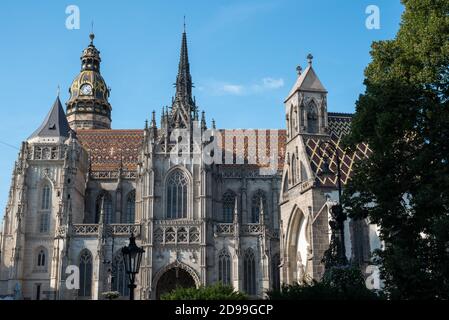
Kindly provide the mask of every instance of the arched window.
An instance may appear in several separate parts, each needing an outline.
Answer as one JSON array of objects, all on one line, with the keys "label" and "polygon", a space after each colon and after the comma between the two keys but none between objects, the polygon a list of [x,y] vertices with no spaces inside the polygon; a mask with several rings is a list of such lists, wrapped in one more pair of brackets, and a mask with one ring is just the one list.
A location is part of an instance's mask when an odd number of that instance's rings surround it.
[{"label": "arched window", "polygon": [[295,185],[297,182],[297,165],[296,158],[295,154],[293,154],[291,164],[291,171],[292,185]]},{"label": "arched window", "polygon": [[225,285],[230,285],[231,283],[231,258],[228,252],[224,249],[222,250],[221,250],[218,257],[219,261],[218,266],[219,264],[219,281]]},{"label": "arched window", "polygon": [[227,191],[223,196],[223,222],[227,223],[231,223],[233,221],[233,217],[235,205],[235,201],[236,197],[234,192],[230,191]]},{"label": "arched window", "polygon": [[256,290],[256,264],[255,257],[254,253],[252,249],[248,249],[245,253],[244,260],[244,291],[249,295],[256,295],[257,291]]},{"label": "arched window", "polygon": [[260,204],[261,206],[261,200],[262,200],[265,216],[267,213],[267,205],[265,193],[261,190],[259,190],[253,195],[252,200],[251,216],[250,223],[259,223],[261,209]]},{"label": "arched window", "polygon": [[77,294],[81,297],[91,297],[92,277],[92,270],[93,272],[92,263],[92,255],[89,250],[85,249],[80,254],[79,262],[80,282],[80,288]]},{"label": "arched window", "polygon": [[308,119],[308,132],[311,133],[317,133],[319,132],[318,115],[318,110],[314,102],[313,101],[309,104],[308,109],[307,117]]},{"label": "arched window", "polygon": [[50,210],[51,202],[51,189],[49,185],[47,184],[42,188],[41,203],[41,209],[44,210]]},{"label": "arched window", "polygon": [[46,264],[46,250],[43,248],[42,248],[38,250],[37,259],[37,267],[40,268],[45,268]]},{"label": "arched window", "polygon": [[188,187],[188,180],[184,173],[179,170],[175,170],[169,177],[167,181],[167,219],[183,219],[187,218],[187,209]]},{"label": "arched window", "polygon": [[96,210],[95,223],[99,223],[102,212],[102,210],[104,215],[103,217],[105,224],[109,224],[113,223],[112,200],[110,194],[106,192],[102,192],[97,198],[96,203]]},{"label": "arched window", "polygon": [[122,215],[122,223],[126,223],[130,224],[135,222],[135,204],[136,196],[135,191],[132,191],[128,194],[126,202],[125,216]]},{"label": "arched window", "polygon": [[129,291],[127,275],[125,268],[122,252],[118,251],[115,255],[113,260],[112,269],[112,277],[113,275],[112,284],[112,290],[121,293],[119,294],[123,297],[129,296],[130,291]]},{"label": "arched window", "polygon": [[272,289],[275,290],[280,290],[280,256],[279,254],[275,254],[272,258],[272,269],[271,267],[272,275]]}]

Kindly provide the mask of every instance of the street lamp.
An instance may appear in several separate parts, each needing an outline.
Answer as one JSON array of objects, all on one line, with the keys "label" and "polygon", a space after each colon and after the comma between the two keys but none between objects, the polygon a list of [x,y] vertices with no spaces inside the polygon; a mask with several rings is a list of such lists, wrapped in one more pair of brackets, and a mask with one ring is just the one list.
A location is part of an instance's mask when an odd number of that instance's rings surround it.
[{"label": "street lamp", "polygon": [[331,214],[334,221],[331,221],[330,224],[331,228],[338,233],[337,252],[338,257],[340,265],[346,265],[347,263],[344,236],[344,223],[347,217],[343,210],[341,203],[342,192],[341,177],[341,163],[340,158],[338,154],[337,146],[333,142],[329,140],[330,141],[322,141],[319,146],[318,150],[324,149],[324,154],[322,154],[323,162],[322,169],[320,173],[321,176],[331,176],[335,174],[330,170],[330,166],[328,162],[329,156],[326,151],[329,149],[334,152],[336,160],[337,172],[338,201],[338,204],[334,205],[331,209]]},{"label": "street lamp", "polygon": [[128,286],[130,290],[130,300],[134,300],[134,290],[136,287],[135,282],[135,278],[136,274],[138,274],[140,267],[142,256],[145,251],[144,249],[137,246],[135,240],[134,234],[132,232],[130,239],[129,245],[122,248],[122,253],[126,272],[129,278],[129,284]]}]

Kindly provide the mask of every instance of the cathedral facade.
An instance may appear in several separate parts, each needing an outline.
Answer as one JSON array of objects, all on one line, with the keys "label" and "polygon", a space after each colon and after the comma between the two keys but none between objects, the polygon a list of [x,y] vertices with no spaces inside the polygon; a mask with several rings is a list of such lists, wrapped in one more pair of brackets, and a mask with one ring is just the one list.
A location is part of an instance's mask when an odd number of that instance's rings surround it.
[{"label": "cathedral facade", "polygon": [[[146,122],[143,130],[111,130],[112,108],[109,102],[110,91],[100,72],[101,60],[92,35],[90,43],[81,55],[81,70],[71,85],[65,111],[58,97],[41,125],[22,145],[14,167],[0,241],[0,296],[14,296],[18,299],[102,299],[103,292],[118,291],[124,300],[129,295],[121,248],[126,245],[131,234],[136,236],[138,245],[145,250],[135,292],[137,299],[156,299],[178,286],[199,286],[222,282],[255,298],[263,298],[267,290],[279,288],[281,283],[292,283],[321,278],[324,270],[321,259],[330,242],[330,208],[336,203],[337,177],[320,177],[327,158],[334,172],[337,158],[342,162],[342,184],[349,179],[354,161],[369,155],[369,147],[361,144],[351,155],[340,148],[341,137],[349,131],[352,115],[331,113],[327,109],[327,92],[313,69],[311,55],[304,73],[299,67],[297,80],[285,102],[286,130],[217,130],[213,120],[209,129],[204,113],[199,110],[193,96],[186,33],[183,32],[175,95],[169,108],[163,106],[158,126],[154,110],[150,123]],[[347,258],[364,266],[369,265],[371,251],[379,247],[376,227],[364,221],[347,221],[345,226]],[[74,289],[65,283],[72,265],[79,270],[79,287]],[[329,152],[323,145],[322,141],[336,144],[335,152]]]}]

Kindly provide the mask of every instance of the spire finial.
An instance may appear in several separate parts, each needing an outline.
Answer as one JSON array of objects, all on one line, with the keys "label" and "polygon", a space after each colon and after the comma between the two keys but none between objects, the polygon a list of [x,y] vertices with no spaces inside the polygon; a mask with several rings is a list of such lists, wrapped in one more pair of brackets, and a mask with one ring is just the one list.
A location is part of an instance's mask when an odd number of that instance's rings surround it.
[{"label": "spire finial", "polygon": [[302,73],[302,68],[299,64],[296,69],[298,75],[299,77]]},{"label": "spire finial", "polygon": [[59,99],[60,93],[60,87],[58,84],[57,89],[57,96]]},{"label": "spire finial", "polygon": [[314,57],[313,56],[310,52],[307,56],[308,63],[311,67],[312,66],[312,62]]},{"label": "spire finial", "polygon": [[95,37],[94,32],[94,22],[92,19],[91,26],[91,32],[89,36],[89,37],[91,41],[91,45],[93,45],[93,41]]},{"label": "spire finial", "polygon": [[184,22],[183,23],[184,33],[186,33],[186,17],[184,14]]}]

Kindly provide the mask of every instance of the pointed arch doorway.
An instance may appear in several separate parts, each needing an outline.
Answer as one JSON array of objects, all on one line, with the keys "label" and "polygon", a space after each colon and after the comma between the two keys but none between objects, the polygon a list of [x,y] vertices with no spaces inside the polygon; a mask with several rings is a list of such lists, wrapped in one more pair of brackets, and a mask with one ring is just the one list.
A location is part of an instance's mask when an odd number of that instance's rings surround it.
[{"label": "pointed arch doorway", "polygon": [[154,298],[159,300],[162,295],[170,292],[177,288],[185,288],[194,287],[198,288],[200,286],[200,282],[199,278],[194,270],[185,264],[179,263],[174,263],[163,268],[156,275],[153,282],[156,285],[153,291],[155,295]]}]

